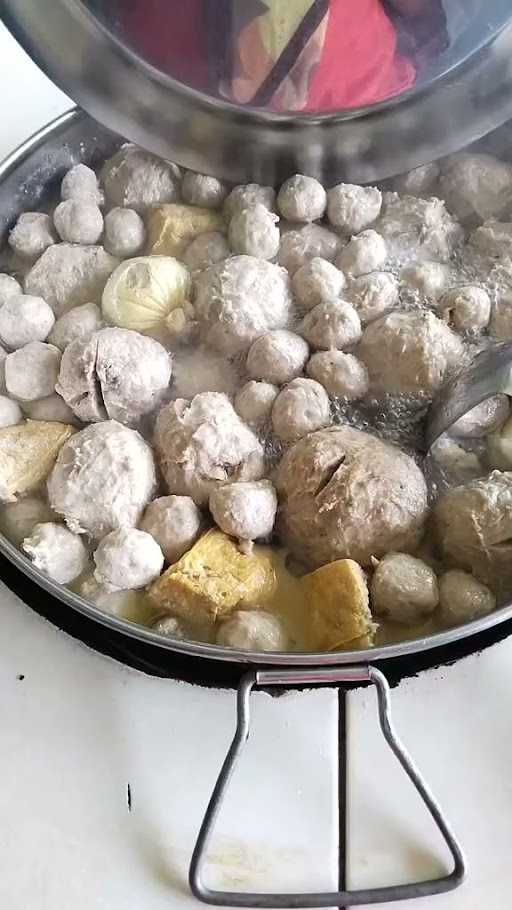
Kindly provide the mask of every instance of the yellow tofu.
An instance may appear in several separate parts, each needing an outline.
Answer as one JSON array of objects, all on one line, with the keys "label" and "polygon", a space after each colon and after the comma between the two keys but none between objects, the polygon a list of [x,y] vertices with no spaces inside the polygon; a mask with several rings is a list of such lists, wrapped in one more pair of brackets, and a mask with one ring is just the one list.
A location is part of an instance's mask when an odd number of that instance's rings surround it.
[{"label": "yellow tofu", "polygon": [[194,238],[205,232],[226,230],[226,223],[221,215],[208,209],[193,206],[178,204],[164,204],[150,209],[146,217],[146,223],[148,235],[147,250],[148,255],[164,255],[180,258]]},{"label": "yellow tofu", "polygon": [[215,528],[205,533],[179,561],[170,567],[150,588],[149,596],[159,607],[196,625],[205,623],[212,624],[218,619],[222,619],[238,608],[259,606],[272,596],[277,582],[270,551],[263,547],[255,547],[250,555],[244,555],[232,539]]},{"label": "yellow tofu", "polygon": [[334,650],[345,646],[350,643],[359,647],[358,639],[372,640],[376,629],[369,608],[369,594],[366,579],[363,571],[358,563],[349,559],[343,559],[328,564],[302,577],[301,582],[310,614],[311,628],[316,647],[323,650]]},{"label": "yellow tofu", "polygon": [[29,420],[23,423],[0,430],[0,501],[14,501],[17,494],[22,494],[36,487],[48,477],[62,446],[76,430],[73,426],[57,422],[35,421]]}]

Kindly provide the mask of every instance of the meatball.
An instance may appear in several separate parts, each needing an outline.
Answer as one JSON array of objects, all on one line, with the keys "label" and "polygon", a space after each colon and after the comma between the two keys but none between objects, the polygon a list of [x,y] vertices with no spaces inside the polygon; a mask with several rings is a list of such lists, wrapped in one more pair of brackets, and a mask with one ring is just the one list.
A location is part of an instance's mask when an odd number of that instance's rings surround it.
[{"label": "meatball", "polygon": [[4,273],[0,273],[0,308],[4,305],[11,296],[22,294],[22,288],[18,281],[10,275]]},{"label": "meatball", "polygon": [[340,252],[335,261],[336,266],[352,277],[357,277],[377,270],[383,266],[387,258],[387,250],[385,242],[381,235],[373,230],[367,230],[351,238],[349,242]]},{"label": "meatball", "polygon": [[129,144],[124,146],[110,159],[106,162],[102,170],[102,178],[108,207],[126,207],[135,209],[140,215],[149,207],[164,203],[173,203],[179,199],[179,169],[173,164],[134,146]]},{"label": "meatball", "polygon": [[399,299],[398,281],[391,273],[376,271],[351,280],[347,295],[359,316],[362,324],[365,325],[384,315],[395,307]]},{"label": "meatball", "polygon": [[103,194],[99,187],[97,178],[95,172],[85,164],[79,163],[71,168],[64,177],[61,184],[61,200],[73,199],[101,206],[104,201]]},{"label": "meatball", "polygon": [[485,473],[481,462],[476,453],[464,449],[453,439],[444,434],[431,446],[431,454],[435,462],[448,477],[449,482],[460,483],[481,476]]},{"label": "meatball", "polygon": [[112,530],[122,527],[132,527],[138,524],[147,505],[154,497],[156,486],[156,472],[151,448],[137,432],[114,421],[90,425],[71,437],[63,446],[48,480],[48,494],[50,504],[53,510],[63,516],[70,529],[77,533],[86,533],[96,539],[100,539]]},{"label": "meatball", "polygon": [[223,234],[217,231],[210,231],[199,235],[193,240],[187,248],[183,256],[183,261],[191,271],[203,270],[230,257],[231,253],[225,237]]},{"label": "meatball", "polygon": [[376,187],[365,187],[343,183],[331,188],[327,195],[327,212],[330,223],[347,235],[351,236],[363,231],[376,221],[380,213],[382,204],[382,194]]},{"label": "meatball", "polygon": [[50,306],[57,317],[76,306],[100,299],[105,284],[112,271],[119,265],[119,260],[109,254],[101,246],[83,246],[75,244],[59,243],[47,249],[30,270],[25,279],[25,293],[37,296],[41,296]]},{"label": "meatball", "polygon": [[441,196],[445,199],[449,209],[456,217],[473,223],[493,217],[498,217],[509,208],[512,200],[512,166],[490,155],[483,153],[466,152],[451,156],[443,166],[443,174],[439,182]]},{"label": "meatball", "polygon": [[290,222],[311,222],[322,218],[326,210],[327,198],[326,191],[318,180],[308,176],[297,174],[286,180],[280,188],[277,199],[278,208],[282,216]]},{"label": "meatball", "polygon": [[5,376],[5,361],[8,355],[4,348],[0,344],[0,393],[4,392],[6,391]]},{"label": "meatball", "polygon": [[200,273],[196,283],[195,307],[204,339],[209,344],[227,355],[247,350],[256,338],[268,331],[286,326],[291,316],[291,297],[288,277],[285,271],[278,266],[252,256],[235,256],[230,259],[213,266]]},{"label": "meatball", "polygon": [[264,453],[262,445],[255,435],[239,418],[225,394],[211,392],[197,395],[190,401],[179,399],[163,408],[158,414],[155,431],[155,447],[164,479],[170,492],[189,496],[199,505],[207,504],[211,490],[224,483],[245,480],[258,480],[264,475]]},{"label": "meatball", "polygon": [[381,394],[410,394],[423,393],[432,395],[438,390],[449,371],[460,364],[463,348],[461,341],[445,324],[430,312],[392,312],[369,324],[364,332],[357,352],[369,371],[371,392]]},{"label": "meatball", "polygon": [[306,224],[301,228],[289,231],[282,235],[280,245],[278,257],[279,264],[285,268],[292,276],[304,264],[314,258],[322,258],[332,262],[335,258],[342,244],[340,237],[335,233],[318,224]]},{"label": "meatball", "polygon": [[434,197],[423,199],[413,196],[401,196],[396,193],[384,193],[383,198],[383,207],[381,215],[375,226],[386,242],[389,255],[403,259],[414,256],[417,260],[428,259],[440,262],[447,262],[456,248],[464,238],[464,233],[460,225],[447,211],[443,201]]},{"label": "meatball", "polygon": [[330,262],[319,257],[315,257],[307,262],[296,271],[292,280],[292,289],[296,298],[303,307],[308,310],[318,305],[339,297],[346,283],[343,273]]},{"label": "meatball", "polygon": [[443,623],[448,626],[453,626],[472,621],[493,611],[496,606],[496,598],[489,588],[471,575],[461,570],[449,570],[442,575],[439,580],[439,588],[440,616]]},{"label": "meatball", "polygon": [[512,419],[508,419],[500,429],[490,434],[487,440],[487,455],[490,466],[505,471],[512,471]]},{"label": "meatball", "polygon": [[7,390],[10,395],[22,401],[33,401],[50,395],[54,392],[60,367],[61,352],[52,345],[39,342],[32,342],[8,355],[5,361],[5,377]]},{"label": "meatball", "polygon": [[46,502],[35,496],[27,496],[14,502],[4,504],[0,512],[0,527],[8,539],[17,546],[21,546],[22,541],[30,536],[35,526],[39,524],[53,521],[55,516]]},{"label": "meatball", "polygon": [[103,232],[103,216],[98,206],[93,203],[75,199],[68,199],[57,206],[54,213],[54,223],[60,237],[64,242],[88,245],[98,243]]},{"label": "meatball", "polygon": [[512,248],[512,225],[509,221],[504,223],[491,219],[475,230],[471,235],[469,239],[470,245],[475,248],[481,253],[491,257],[497,258],[509,256]]},{"label": "meatball", "polygon": [[270,419],[272,408],[279,391],[277,387],[267,382],[251,380],[244,385],[235,398],[235,408],[240,417],[250,426],[254,427],[258,427],[262,425]]},{"label": "meatball", "polygon": [[367,394],[369,386],[369,379],[368,372],[364,364],[351,354],[347,354],[337,350],[330,350],[314,354],[307,363],[306,372],[309,377],[321,383],[331,397],[342,397],[348,400],[356,400],[362,398]]},{"label": "meatball", "polygon": [[250,541],[262,538],[268,538],[272,534],[277,508],[277,495],[274,487],[268,479],[254,482],[241,482],[229,484],[215,488],[210,494],[209,503],[210,511],[217,525],[224,533],[237,538]]},{"label": "meatball", "polygon": [[22,543],[23,550],[36,568],[54,581],[60,584],[69,584],[85,571],[89,560],[89,553],[81,538],[69,530],[63,525],[52,522],[46,522],[35,525],[29,537],[25,538]]},{"label": "meatball", "polygon": [[443,313],[458,331],[475,334],[485,329],[489,323],[491,311],[491,305],[489,295],[484,289],[476,286],[468,286],[450,289],[441,299],[441,309]]},{"label": "meatball", "polygon": [[276,194],[274,188],[267,186],[261,186],[257,184],[248,184],[234,187],[228,195],[224,203],[223,210],[226,217],[230,219],[235,215],[248,208],[257,204],[263,205],[270,211],[274,211]]},{"label": "meatball", "polygon": [[375,613],[396,622],[411,625],[418,623],[433,612],[439,603],[439,593],[436,575],[430,567],[420,559],[404,553],[388,553],[379,563],[372,578],[370,590],[372,608]]},{"label": "meatball", "polygon": [[292,555],[309,567],[316,568],[338,559],[350,558],[365,566],[371,566],[372,557],[379,558],[391,550],[400,551],[414,550],[420,541],[428,511],[427,488],[423,475],[413,459],[397,448],[366,433],[347,426],[340,426],[309,434],[286,452],[277,470],[276,485],[280,501],[277,530],[281,542],[291,550]]},{"label": "meatball", "polygon": [[105,216],[104,227],[105,232],[104,241],[104,246],[107,252],[120,259],[137,256],[145,245],[146,232],[143,220],[135,210],[129,208],[115,207]]},{"label": "meatball", "polygon": [[0,429],[15,425],[21,422],[23,418],[23,414],[18,403],[6,396],[0,395]]},{"label": "meatball", "polygon": [[28,343],[38,341],[45,341],[55,323],[55,318],[52,310],[42,298],[29,295],[20,294],[11,296],[0,309],[0,341],[11,349],[21,348]]},{"label": "meatball", "polygon": [[271,416],[274,433],[285,443],[294,442],[309,433],[330,425],[330,407],[329,398],[323,386],[311,379],[303,378],[297,378],[288,384],[279,394],[275,400]]},{"label": "meatball", "polygon": [[228,188],[224,182],[214,177],[193,172],[194,171],[188,171],[183,178],[181,186],[181,191],[184,201],[189,204],[206,208],[217,208],[222,205],[228,193]]},{"label": "meatball", "polygon": [[160,618],[153,624],[152,629],[153,631],[165,636],[179,640],[183,640],[189,637],[182,621],[173,616],[167,615]]},{"label": "meatball", "polygon": [[403,284],[418,292],[425,297],[436,301],[442,294],[446,287],[451,277],[450,269],[445,265],[441,263],[426,261],[409,265],[402,269],[400,277]]},{"label": "meatball", "polygon": [[24,402],[23,407],[24,412],[31,420],[53,421],[68,424],[76,424],[76,419],[73,412],[62,398],[61,396],[55,393],[47,397],[28,402]]},{"label": "meatball", "polygon": [[157,542],[150,534],[132,527],[122,527],[110,532],[102,539],[93,555],[95,566],[94,576],[97,582],[108,591],[114,591],[126,589],[135,590],[146,586],[160,576],[164,562],[164,556]]},{"label": "meatball", "polygon": [[482,402],[457,420],[452,426],[450,431],[453,435],[470,438],[480,438],[496,431],[504,424],[510,414],[509,396],[499,393]]},{"label": "meatball", "polygon": [[302,322],[300,331],[314,349],[327,350],[334,348],[342,350],[351,347],[358,342],[361,336],[361,324],[357,312],[349,303],[341,299],[319,304],[307,313]]},{"label": "meatball", "polygon": [[286,635],[281,623],[277,617],[267,612],[260,610],[242,610],[236,612],[228,619],[220,624],[217,636],[217,644],[240,650],[255,651],[277,651],[286,650],[288,644]]},{"label": "meatball", "polygon": [[512,512],[510,505],[512,498],[512,473],[494,471],[489,475],[449,490],[440,497],[433,510],[433,520],[437,541],[448,564],[468,570],[497,593],[507,595],[512,592]]},{"label": "meatball", "polygon": [[92,303],[88,303],[74,308],[63,315],[57,320],[48,338],[49,342],[63,351],[71,342],[77,340],[84,341],[103,326],[101,311],[97,305]]},{"label": "meatball", "polygon": [[427,197],[435,195],[434,191],[437,187],[437,183],[440,173],[439,166],[435,161],[421,166],[393,179],[393,189],[398,193],[412,196]]},{"label": "meatball", "polygon": [[299,376],[302,372],[309,355],[309,347],[305,340],[295,333],[285,330],[277,330],[263,335],[254,342],[249,350],[247,358],[247,371],[251,377],[276,385],[282,385]]},{"label": "meatball", "polygon": [[166,560],[170,565],[176,562],[194,545],[204,526],[202,514],[192,499],[187,496],[177,496],[173,495],[158,498],[149,504],[144,514],[141,524],[141,528],[153,537],[161,548]]},{"label": "meatball", "polygon": [[78,418],[84,421],[113,419],[128,425],[136,425],[143,416],[153,411],[160,403],[169,385],[172,369],[170,356],[159,342],[133,331],[119,328],[105,328],[94,334],[87,340],[73,342],[64,351],[56,389]]},{"label": "meatball", "polygon": [[8,241],[11,248],[16,254],[25,259],[37,259],[49,247],[57,242],[57,236],[50,217],[46,214],[39,212],[26,212],[19,216],[15,226],[10,232]]},{"label": "meatball", "polygon": [[269,211],[264,205],[257,204],[235,214],[230,221],[228,233],[229,244],[233,252],[259,258],[265,260],[274,259],[277,255],[280,243],[280,235],[278,225],[278,216]]}]

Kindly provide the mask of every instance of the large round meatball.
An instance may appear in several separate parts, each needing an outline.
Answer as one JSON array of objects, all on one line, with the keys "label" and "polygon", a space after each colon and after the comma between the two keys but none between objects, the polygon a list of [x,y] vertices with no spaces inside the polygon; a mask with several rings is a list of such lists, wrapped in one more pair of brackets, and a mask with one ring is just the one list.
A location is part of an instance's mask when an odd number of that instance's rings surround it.
[{"label": "large round meatball", "polygon": [[309,433],[330,425],[330,407],[329,398],[325,389],[321,384],[312,379],[304,378],[297,378],[291,382],[280,392],[275,401],[272,410],[272,426],[275,434],[285,443],[294,442]]},{"label": "large round meatball", "polygon": [[226,395],[212,392],[197,395],[190,401],[179,399],[164,407],[158,414],[155,431],[155,446],[162,473],[170,493],[189,496],[199,505],[207,504],[211,491],[218,485],[241,480],[258,480],[264,475],[264,454],[262,445],[256,436],[239,418]]},{"label": "large round meatball", "polygon": [[406,394],[422,393],[433,394],[438,390],[449,370],[460,364],[463,351],[462,342],[447,326],[432,313],[426,312],[392,312],[371,323],[363,334],[358,351],[360,357],[366,365],[370,375],[371,391],[375,393]]},{"label": "large round meatball", "polygon": [[405,553],[389,553],[379,563],[373,576],[370,588],[372,608],[374,612],[396,622],[411,625],[418,623],[434,611],[439,601],[437,578],[433,570],[422,560]]},{"label": "large round meatball", "polygon": [[420,541],[428,509],[426,484],[422,473],[413,460],[399,449],[366,433],[347,426],[334,427],[310,434],[298,442],[284,455],[277,472],[276,484],[280,500],[280,511],[277,526],[279,536],[284,545],[288,546],[294,556],[313,569],[337,559],[350,558],[368,567],[373,556],[380,557],[391,550],[406,551],[414,549]]},{"label": "large round meatball", "polygon": [[300,336],[288,330],[276,330],[262,336],[255,341],[249,350],[247,358],[247,371],[252,378],[265,381],[278,386],[289,382],[301,374],[309,355],[309,348],[307,342]]},{"label": "large round meatball", "polygon": [[71,437],[63,446],[48,480],[48,494],[50,505],[54,511],[63,516],[69,528],[76,533],[86,533],[97,540],[118,527],[132,527],[138,524],[147,504],[154,496],[156,485],[156,472],[151,448],[137,432],[114,421],[90,425]]},{"label": "large round meatball", "polygon": [[209,344],[226,354],[233,354],[247,349],[255,339],[269,330],[286,327],[291,315],[291,296],[288,276],[283,268],[252,256],[236,256],[208,268],[199,275],[196,285],[195,307],[204,339]]}]

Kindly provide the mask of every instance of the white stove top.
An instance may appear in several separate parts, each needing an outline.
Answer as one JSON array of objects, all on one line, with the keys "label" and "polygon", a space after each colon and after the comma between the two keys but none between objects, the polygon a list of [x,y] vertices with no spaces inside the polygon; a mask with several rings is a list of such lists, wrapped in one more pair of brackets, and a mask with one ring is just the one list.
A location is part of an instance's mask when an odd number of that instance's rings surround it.
[{"label": "white stove top", "polygon": [[[95,653],[40,618],[0,583],[0,907],[10,910],[108,910],[190,908],[198,905],[187,889],[187,867],[201,818],[234,728],[234,692],[205,689],[142,674]],[[326,689],[274,698],[261,693],[253,695],[254,721],[252,736],[220,818],[208,868],[209,883],[226,890],[337,890],[339,873],[338,728],[338,691]],[[508,849],[512,839],[512,711],[512,642],[512,638],[448,667],[424,673],[393,690],[392,703],[397,729],[441,802],[468,855],[469,879],[458,891],[437,898],[391,905],[404,910],[418,906],[451,910],[508,909],[512,878]],[[375,697],[369,689],[350,693],[346,698],[347,736],[346,750],[348,841],[345,858],[347,882],[350,887],[392,884],[445,874],[447,870],[445,851],[424,808],[383,744],[376,720]],[[70,101],[40,74],[4,29],[0,28],[4,97],[0,158],[37,128],[70,106]]]}]

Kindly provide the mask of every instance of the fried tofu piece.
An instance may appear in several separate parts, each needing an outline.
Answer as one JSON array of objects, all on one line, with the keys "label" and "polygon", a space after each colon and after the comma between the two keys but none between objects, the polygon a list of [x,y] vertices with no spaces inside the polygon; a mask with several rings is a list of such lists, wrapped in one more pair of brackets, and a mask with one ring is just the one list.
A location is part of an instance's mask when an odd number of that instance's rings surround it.
[{"label": "fried tofu piece", "polygon": [[208,209],[193,206],[178,204],[164,204],[150,209],[146,216],[147,238],[147,254],[152,255],[164,255],[180,258],[192,241],[201,234],[213,231],[226,232],[226,223],[221,215]]},{"label": "fried tofu piece", "polygon": [[205,533],[179,561],[170,567],[150,588],[149,596],[157,606],[195,625],[207,623],[211,625],[217,620],[223,619],[236,609],[259,606],[272,596],[277,582],[269,548],[255,546],[250,556],[242,553],[232,539],[215,528]]},{"label": "fried tofu piece", "polygon": [[11,502],[15,500],[17,494],[22,494],[33,489],[46,479],[53,467],[58,454],[62,446],[77,429],[72,426],[58,422],[36,421],[29,420],[24,423],[8,427],[0,430],[0,501]]},{"label": "fried tofu piece", "polygon": [[376,629],[369,608],[369,594],[365,575],[359,564],[351,559],[341,559],[328,564],[302,577],[301,582],[310,612],[311,628],[315,646],[322,650],[334,650],[345,646],[349,643],[358,645],[357,639],[363,639],[366,643],[372,640]]}]

